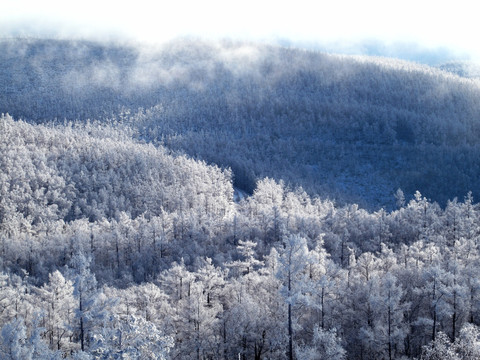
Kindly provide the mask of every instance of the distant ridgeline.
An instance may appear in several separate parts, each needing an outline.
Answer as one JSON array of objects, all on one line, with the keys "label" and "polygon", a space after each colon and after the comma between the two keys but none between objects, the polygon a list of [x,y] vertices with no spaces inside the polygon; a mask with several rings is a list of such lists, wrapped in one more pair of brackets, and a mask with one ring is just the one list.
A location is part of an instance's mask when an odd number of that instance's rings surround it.
[{"label": "distant ridgeline", "polygon": [[340,203],[357,203],[369,209],[394,208],[394,193],[399,187],[410,197],[417,189],[426,197],[445,205],[447,199],[462,198],[471,190],[474,196],[479,195],[480,163],[480,88],[478,80],[458,76],[451,73],[465,74],[454,63],[446,67],[449,72],[415,64],[387,59],[328,55],[304,50],[243,43],[177,40],[157,48],[75,41],[33,40],[5,40],[0,42],[0,113],[8,113],[15,118],[33,122],[97,120],[130,126],[136,137],[232,170],[236,187],[252,193],[258,180],[268,176],[293,187],[300,186],[310,194],[332,199]]},{"label": "distant ridgeline", "polygon": [[458,75],[462,77],[473,79],[480,79],[480,66],[478,63],[474,63],[465,61],[452,61],[450,62],[444,63],[437,66],[440,69],[447,72]]}]

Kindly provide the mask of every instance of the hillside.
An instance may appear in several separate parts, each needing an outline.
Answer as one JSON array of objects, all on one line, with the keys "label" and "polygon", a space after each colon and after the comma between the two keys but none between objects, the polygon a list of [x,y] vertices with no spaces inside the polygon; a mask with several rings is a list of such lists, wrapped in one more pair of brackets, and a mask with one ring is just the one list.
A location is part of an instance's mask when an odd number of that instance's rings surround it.
[{"label": "hillside", "polygon": [[155,48],[85,42],[41,40],[6,40],[1,43],[0,106],[0,118],[0,359],[145,359],[297,359],[373,360],[382,359],[479,359],[480,326],[480,204],[474,202],[480,172],[478,82],[424,66],[380,58],[335,56],[295,49],[242,43],[209,43],[181,40]]},{"label": "hillside", "polygon": [[294,186],[301,186],[312,195],[316,194],[344,203],[356,202],[367,208],[394,207],[393,193],[400,187],[409,197],[417,190],[444,205],[449,198],[462,197],[470,190],[476,195],[479,190],[480,166],[478,142],[480,130],[479,82],[421,65],[380,58],[363,58],[329,55],[309,51],[245,43],[211,43],[189,40],[179,40],[154,48],[75,41],[31,40],[5,40],[0,43],[1,74],[0,111],[33,122],[94,119],[104,121],[114,120],[125,122],[137,129],[139,136],[149,142],[159,142],[171,149],[232,169],[236,186],[251,193],[257,180],[268,176]]},{"label": "hillside", "polygon": [[466,78],[476,79],[479,80],[480,78],[480,66],[478,63],[469,61],[452,61],[440,64],[436,67],[443,71],[444,71]]},{"label": "hillside", "polygon": [[239,357],[265,359],[353,359],[404,358],[449,359],[438,352],[446,348],[461,359],[478,351],[480,296],[478,288],[480,206],[468,195],[463,202],[450,201],[444,210],[418,193],[408,202],[397,192],[398,210],[369,212],[353,204],[342,207],[268,178],[258,181],[253,195],[234,203],[231,173],[134,139],[131,129],[118,123],[107,125],[98,122],[34,125],[2,115],[0,127],[0,359],[94,359],[103,358],[202,359]]}]

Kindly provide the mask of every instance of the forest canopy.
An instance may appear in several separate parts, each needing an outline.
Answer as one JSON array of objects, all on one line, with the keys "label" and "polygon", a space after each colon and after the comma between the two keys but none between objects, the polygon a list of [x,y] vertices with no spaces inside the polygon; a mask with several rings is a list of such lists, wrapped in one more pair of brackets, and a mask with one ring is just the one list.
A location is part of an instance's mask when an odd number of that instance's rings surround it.
[{"label": "forest canopy", "polygon": [[99,123],[53,125],[31,125],[4,115],[1,119],[1,180],[0,225],[1,281],[0,294],[2,333],[0,348],[6,358],[14,358],[13,352],[35,359],[60,357],[107,358],[118,356],[165,358],[231,358],[240,354],[246,358],[321,358],[327,355],[337,359],[362,357],[367,359],[433,356],[440,346],[462,359],[466,351],[476,351],[480,313],[480,293],[477,275],[480,258],[478,225],[480,211],[469,192],[462,203],[454,199],[443,209],[418,193],[408,202],[400,189],[396,195],[398,210],[369,212],[354,205],[339,206],[269,178],[258,181],[254,194],[235,203],[231,172],[132,139],[128,130]]},{"label": "forest canopy", "polygon": [[473,200],[478,188],[479,82],[424,66],[385,59],[345,57],[301,50],[250,44],[180,41],[147,51],[119,45],[49,40],[2,40],[1,46],[0,135],[0,358],[5,359],[325,359],[478,359],[480,355],[480,279],[480,206]]},{"label": "forest canopy", "polygon": [[[91,120],[127,123],[144,141],[163,144],[169,149],[186,153],[190,156],[232,170],[235,185],[251,194],[258,180],[267,177],[283,181],[291,187],[302,186],[309,195],[327,197],[341,204],[355,203],[372,210],[396,208],[393,193],[400,187],[410,198],[417,190],[442,206],[455,197],[461,198],[470,190],[477,196],[480,171],[478,143],[480,128],[479,79],[469,78],[468,67],[457,64],[456,73],[466,75],[461,77],[440,69],[392,59],[333,55],[299,49],[238,42],[206,42],[198,40],[176,40],[159,47],[142,47],[81,41],[27,40],[0,40],[0,85],[0,112],[33,123],[68,120],[74,122]],[[443,69],[452,70],[454,64],[446,64]]]}]

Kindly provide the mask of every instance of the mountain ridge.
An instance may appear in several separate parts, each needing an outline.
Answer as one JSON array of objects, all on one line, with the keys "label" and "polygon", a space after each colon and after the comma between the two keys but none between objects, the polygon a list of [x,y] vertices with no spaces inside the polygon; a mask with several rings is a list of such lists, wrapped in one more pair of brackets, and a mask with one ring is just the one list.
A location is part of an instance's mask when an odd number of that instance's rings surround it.
[{"label": "mountain ridge", "polygon": [[196,39],[182,39],[149,49],[80,41],[29,40],[22,43],[10,40],[1,42],[4,67],[0,80],[5,86],[0,98],[0,111],[34,122],[96,119],[102,121],[120,121],[132,127],[144,141],[162,143],[171,149],[233,170],[236,186],[252,193],[257,181],[267,176],[284,181],[291,187],[302,186],[309,194],[332,198],[341,203],[356,202],[365,208],[394,207],[393,193],[400,187],[409,195],[417,190],[442,204],[455,197],[463,197],[470,189],[475,195],[479,189],[478,139],[480,134],[480,106],[476,104],[480,93],[478,81],[419,64],[385,58],[326,54],[314,51],[238,42],[207,42]]}]

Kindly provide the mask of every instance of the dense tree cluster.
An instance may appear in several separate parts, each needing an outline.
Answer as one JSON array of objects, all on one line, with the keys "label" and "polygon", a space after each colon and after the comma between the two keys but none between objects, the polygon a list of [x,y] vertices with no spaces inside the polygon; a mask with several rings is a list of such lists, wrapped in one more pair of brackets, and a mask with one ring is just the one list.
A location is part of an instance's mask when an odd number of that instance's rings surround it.
[{"label": "dense tree cluster", "polygon": [[195,158],[233,169],[235,185],[251,194],[258,180],[267,176],[294,186],[300,185],[312,196],[328,197],[343,204],[355,202],[371,210],[394,209],[392,192],[399,188],[412,195],[416,190],[444,206],[448,200],[471,191],[477,196],[479,189],[477,180],[480,176],[479,124],[480,113],[478,80],[464,78],[425,66],[393,60],[329,55],[296,49],[244,43],[210,43],[188,40],[174,41],[152,49],[74,41],[28,40],[4,40],[0,42],[0,111],[33,122],[68,119],[72,121],[94,119],[105,121],[113,119],[132,125],[143,140],[160,142],[170,149],[182,151]]},{"label": "dense tree cluster", "polygon": [[234,203],[232,173],[137,140],[134,131],[117,123],[112,126],[96,124],[31,125],[5,115],[0,120],[0,357],[7,359],[109,359],[113,358],[192,359],[447,359],[475,359],[479,357],[480,285],[478,274],[480,263],[480,209],[469,192],[461,202],[454,198],[443,208],[416,192],[409,201],[399,189],[396,194],[397,210],[369,212],[353,204],[338,207],[332,201],[308,195],[302,188],[291,189],[285,183],[268,178],[258,181],[252,195]]}]

